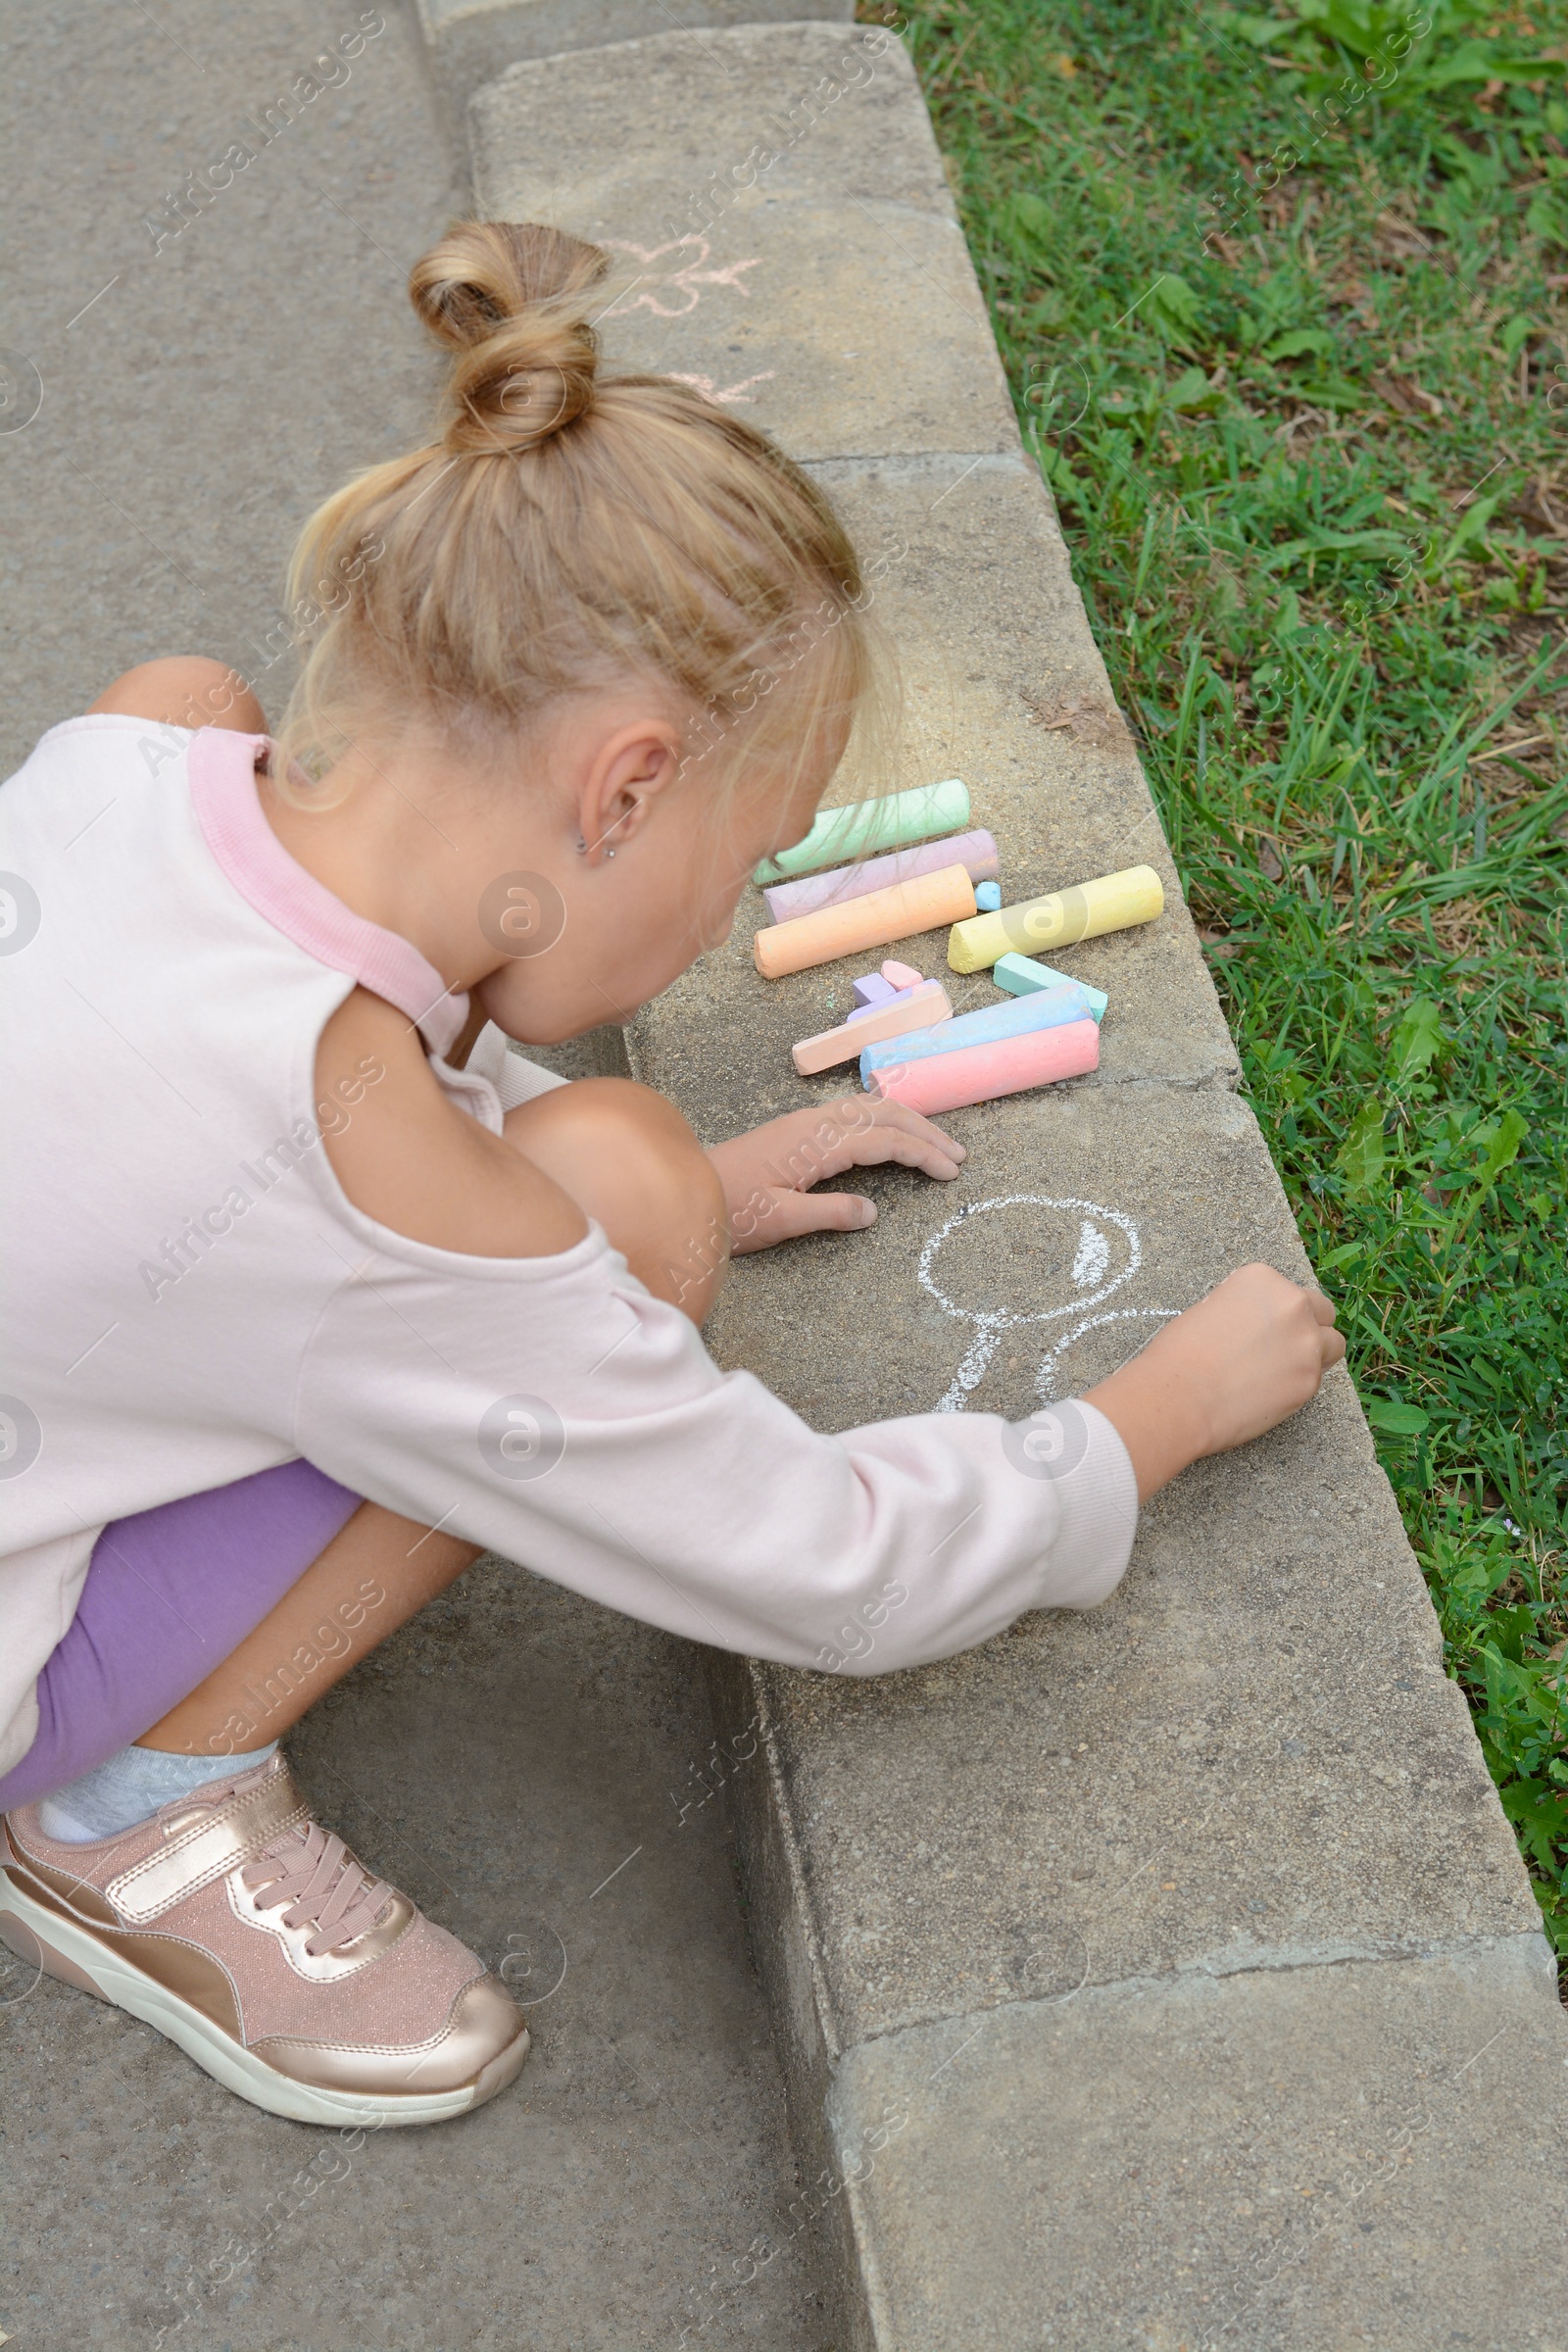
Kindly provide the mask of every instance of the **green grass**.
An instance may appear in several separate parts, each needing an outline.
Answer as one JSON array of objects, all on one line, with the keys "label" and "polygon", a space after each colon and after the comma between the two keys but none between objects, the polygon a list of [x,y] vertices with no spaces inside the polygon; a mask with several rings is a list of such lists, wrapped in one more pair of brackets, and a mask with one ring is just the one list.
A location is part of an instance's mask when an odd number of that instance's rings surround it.
[{"label": "green grass", "polygon": [[1093,624],[1144,760],[1242,1052],[1246,1081],[1322,1280],[1339,1301],[1354,1374],[1556,1949],[1568,1961],[1568,1271],[1563,1235],[1568,1150],[1568,802],[1562,617],[1568,596],[1568,0],[1505,14],[1472,0],[1429,0],[1426,15],[1374,0],[1282,0],[1272,15],[1154,0],[908,0],[900,21],[923,81],[1029,443],[1054,488]]}]

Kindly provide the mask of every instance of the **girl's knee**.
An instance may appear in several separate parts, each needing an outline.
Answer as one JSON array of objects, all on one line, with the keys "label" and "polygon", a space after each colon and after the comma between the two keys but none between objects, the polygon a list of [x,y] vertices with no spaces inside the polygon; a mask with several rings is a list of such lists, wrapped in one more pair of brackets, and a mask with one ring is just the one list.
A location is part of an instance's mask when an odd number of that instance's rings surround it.
[{"label": "girl's knee", "polygon": [[121,675],[89,708],[90,713],[125,714],[193,729],[215,726],[255,734],[266,732],[266,721],[260,704],[245,679],[229,665],[208,657],[168,657],[145,662]]},{"label": "girl's knee", "polygon": [[663,1096],[632,1080],[603,1078],[579,1081],[538,1099],[507,1116],[506,1137],[596,1219],[645,1286],[701,1322],[709,1311],[727,1267],[729,1249],[725,1200],[719,1176],[684,1117]]}]

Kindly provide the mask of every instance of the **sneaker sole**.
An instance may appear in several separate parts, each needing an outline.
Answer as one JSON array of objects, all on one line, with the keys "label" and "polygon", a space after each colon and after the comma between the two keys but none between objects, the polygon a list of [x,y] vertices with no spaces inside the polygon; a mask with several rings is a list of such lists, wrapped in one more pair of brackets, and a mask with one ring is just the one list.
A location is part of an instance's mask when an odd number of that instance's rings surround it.
[{"label": "sneaker sole", "polygon": [[0,1868],[0,1940],[41,1971],[126,2011],[174,2043],[220,2085],[265,2111],[303,2123],[381,2129],[439,2122],[472,2111],[506,2087],[518,2074],[531,2046],[527,2030],[486,2065],[473,2082],[441,2093],[353,2095],[296,2082],[233,2041],[199,2011],[80,1929],[34,1903]]}]

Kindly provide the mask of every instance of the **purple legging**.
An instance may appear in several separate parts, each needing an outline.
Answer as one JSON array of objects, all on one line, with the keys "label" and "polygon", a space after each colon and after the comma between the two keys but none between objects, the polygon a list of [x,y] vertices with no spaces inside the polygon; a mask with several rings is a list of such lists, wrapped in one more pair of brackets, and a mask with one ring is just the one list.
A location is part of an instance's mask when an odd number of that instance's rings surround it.
[{"label": "purple legging", "polygon": [[39,1727],[32,1748],[0,1782],[0,1812],[33,1800],[67,1784],[140,1737],[212,1673],[266,1617],[359,1507],[360,1498],[305,1461],[297,1460],[112,1523],[96,1544],[75,1615],[38,1679]]}]

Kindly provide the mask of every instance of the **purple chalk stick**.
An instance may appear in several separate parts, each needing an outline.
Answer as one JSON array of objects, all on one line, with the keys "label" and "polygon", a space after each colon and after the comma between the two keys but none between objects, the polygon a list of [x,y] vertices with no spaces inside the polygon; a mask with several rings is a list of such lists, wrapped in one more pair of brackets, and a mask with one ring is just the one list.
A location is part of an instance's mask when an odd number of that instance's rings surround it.
[{"label": "purple chalk stick", "polygon": [[867,1016],[872,1012],[881,1009],[885,1004],[914,994],[914,987],[927,985],[923,979],[906,987],[896,989],[889,986],[885,997],[857,1006],[847,1016],[847,1025]]},{"label": "purple chalk stick", "polygon": [[1000,864],[996,842],[989,831],[979,829],[884,855],[860,863],[773,885],[762,892],[773,922],[781,922],[960,863],[975,881],[999,878]]},{"label": "purple chalk stick", "polygon": [[853,982],[853,994],[858,1007],[866,1008],[892,1001],[897,992],[894,984],[878,972],[860,976]]}]

